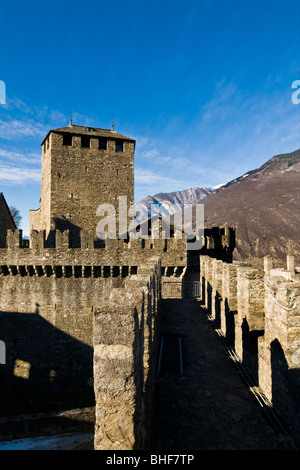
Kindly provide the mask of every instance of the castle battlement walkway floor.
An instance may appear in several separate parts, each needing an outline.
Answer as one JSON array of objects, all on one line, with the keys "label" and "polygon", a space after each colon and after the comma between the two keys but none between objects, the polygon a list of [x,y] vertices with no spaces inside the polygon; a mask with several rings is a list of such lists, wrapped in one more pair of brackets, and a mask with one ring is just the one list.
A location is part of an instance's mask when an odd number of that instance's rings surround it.
[{"label": "castle battlement walkway floor", "polygon": [[179,335],[182,339],[183,363],[183,375],[171,373],[159,374],[154,397],[152,450],[178,451],[183,450],[269,450],[292,449],[292,445],[286,436],[274,428],[267,419],[264,411],[242,379],[233,361],[228,354],[226,348],[207,317],[207,313],[196,299],[164,299],[162,305],[161,333]]}]

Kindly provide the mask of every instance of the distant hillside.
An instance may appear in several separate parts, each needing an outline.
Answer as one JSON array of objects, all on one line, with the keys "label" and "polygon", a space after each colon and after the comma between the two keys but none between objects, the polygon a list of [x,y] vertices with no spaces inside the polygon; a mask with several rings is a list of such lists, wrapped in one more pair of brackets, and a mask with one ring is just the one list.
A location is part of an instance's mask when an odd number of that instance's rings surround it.
[{"label": "distant hillside", "polygon": [[[233,226],[236,230],[236,248],[234,252],[234,258],[239,261],[250,260],[254,264],[261,263],[263,256],[269,254],[278,261],[285,262],[287,251],[295,255],[297,266],[300,266],[300,149],[292,153],[277,155],[270,159],[259,168],[249,171],[243,175],[219,187],[213,188],[193,188],[183,191],[167,193],[160,193],[154,196],[149,196],[135,205],[140,214],[137,221],[146,220],[151,214],[151,204],[160,204],[161,213],[167,216],[173,213],[170,209],[171,205],[175,205],[175,210],[182,210],[185,205],[204,204],[205,227],[220,226],[218,227]],[[187,228],[191,223],[187,217],[184,224]]]},{"label": "distant hillside", "polygon": [[268,254],[279,260],[285,260],[287,250],[296,256],[297,265],[300,266],[300,150],[291,153],[274,156],[259,168],[248,172],[240,177],[224,185],[200,202],[204,204],[205,226],[234,226],[236,230],[236,249],[234,255],[236,260],[260,258]]},{"label": "distant hillside", "polygon": [[140,221],[145,220],[151,216],[151,205],[156,205],[157,209],[161,211],[162,215],[167,215],[172,214],[176,211],[182,210],[186,206],[190,206],[197,203],[216,190],[208,187],[200,188],[196,187],[176,192],[164,193],[159,193],[154,196],[148,196],[134,205],[137,213],[137,220]]}]

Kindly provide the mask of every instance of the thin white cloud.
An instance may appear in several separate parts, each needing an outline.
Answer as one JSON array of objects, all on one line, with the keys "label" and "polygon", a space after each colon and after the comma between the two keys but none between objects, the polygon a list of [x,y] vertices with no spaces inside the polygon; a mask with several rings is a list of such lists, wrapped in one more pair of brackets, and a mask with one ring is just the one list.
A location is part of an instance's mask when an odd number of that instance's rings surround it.
[{"label": "thin white cloud", "polygon": [[240,94],[237,89],[233,82],[225,83],[225,79],[216,84],[216,88],[215,95],[209,102],[204,105],[201,111],[202,115],[202,122],[210,122],[216,120],[223,120],[230,115],[232,111],[235,106],[240,100]]},{"label": "thin white cloud", "polygon": [[30,153],[24,154],[19,152],[13,151],[9,151],[0,148],[0,158],[4,159],[12,160],[16,162],[21,162],[25,163],[34,164],[41,163],[41,155],[36,153]]},{"label": "thin white cloud", "polygon": [[[60,111],[51,109],[46,105],[29,107],[25,102],[18,98],[7,97],[7,104],[1,107],[1,111],[3,111],[0,122],[0,138],[10,140],[31,137],[41,138],[41,137],[45,136],[50,128],[63,126],[67,124],[67,117]],[[83,116],[81,117],[87,119],[87,118]]]},{"label": "thin white cloud", "polygon": [[[149,186],[152,182],[155,184],[162,183],[171,185],[178,184],[186,189],[193,187],[213,186],[227,182],[233,178],[239,176],[239,169],[235,168],[236,171],[227,165],[213,164],[214,158],[213,152],[210,156],[205,150],[201,151],[196,146],[192,149],[187,149],[187,145],[179,144],[176,141],[170,144],[168,142],[151,139],[151,143],[152,147],[147,150],[143,149],[137,150],[135,159],[138,164],[137,168],[139,168],[137,175],[141,174],[143,182]],[[144,141],[148,140],[144,137]],[[155,167],[155,172],[152,171]],[[139,183],[139,178],[136,182]],[[184,156],[186,153],[188,157]],[[177,190],[178,188],[172,189]]]},{"label": "thin white cloud", "polygon": [[153,140],[148,137],[137,135],[133,137],[136,141],[136,144],[139,149],[145,147],[146,145],[148,148],[150,144],[150,147],[153,143]]},{"label": "thin white cloud", "polygon": [[144,160],[145,159],[153,161],[153,159],[159,159],[160,162],[161,157],[159,151],[155,148],[145,151],[141,152],[141,156]]},{"label": "thin white cloud", "polygon": [[26,137],[35,137],[39,136],[40,137],[45,136],[48,130],[48,126],[43,125],[33,120],[24,121],[14,119],[6,121],[0,120],[0,137],[9,140],[18,139]]},{"label": "thin white cloud", "polygon": [[76,113],[72,113],[72,121],[76,126],[76,124],[86,126],[93,126],[94,124],[92,121],[92,119],[82,114],[75,112]]},{"label": "thin white cloud", "polygon": [[181,180],[176,178],[168,177],[161,173],[155,173],[149,169],[145,169],[137,168],[135,170],[135,182],[138,184],[146,185],[159,184],[172,185],[176,184],[181,185],[187,183],[183,180]]},{"label": "thin white cloud", "polygon": [[1,164],[0,165],[0,182],[3,184],[23,184],[33,182],[40,183],[41,177],[41,173],[40,169],[33,169],[17,167]]},{"label": "thin white cloud", "polygon": [[16,109],[26,114],[28,114],[32,113],[32,110],[25,102],[18,98],[13,98],[7,97],[7,102],[5,106],[3,107],[7,110],[11,110]]}]

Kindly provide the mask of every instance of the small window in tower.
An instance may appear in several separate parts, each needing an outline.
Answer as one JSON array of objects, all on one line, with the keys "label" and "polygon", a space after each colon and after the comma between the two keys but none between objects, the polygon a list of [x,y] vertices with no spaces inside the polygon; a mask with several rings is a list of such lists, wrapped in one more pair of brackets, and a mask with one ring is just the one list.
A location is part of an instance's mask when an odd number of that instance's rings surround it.
[{"label": "small window in tower", "polygon": [[88,148],[90,147],[90,137],[88,136],[82,136],[81,139],[81,147]]},{"label": "small window in tower", "polygon": [[99,139],[99,149],[104,150],[108,149],[107,148],[107,140],[105,139]]},{"label": "small window in tower", "polygon": [[138,269],[138,267],[136,266],[131,266],[131,267],[130,271],[131,275],[137,275]]},{"label": "small window in tower", "polygon": [[121,141],[116,141],[116,152],[123,152],[123,142]]},{"label": "small window in tower", "polygon": [[64,134],[63,137],[63,145],[73,146],[72,145],[72,134]]}]

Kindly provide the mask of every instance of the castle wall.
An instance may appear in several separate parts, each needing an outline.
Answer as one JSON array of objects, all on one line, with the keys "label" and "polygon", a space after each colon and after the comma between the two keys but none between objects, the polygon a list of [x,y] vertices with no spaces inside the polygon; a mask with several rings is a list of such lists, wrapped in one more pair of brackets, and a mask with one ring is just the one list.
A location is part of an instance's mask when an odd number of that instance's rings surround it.
[{"label": "castle wall", "polygon": [[[41,222],[41,208],[34,210],[29,210],[29,218],[30,230],[34,230],[39,231],[43,229],[41,228],[46,226],[48,231],[50,230],[50,226],[48,223],[48,227],[46,221]],[[48,218],[49,220],[51,219],[49,218]]]},{"label": "castle wall", "polygon": [[[165,240],[153,240],[151,244],[138,239],[127,243],[123,240],[107,240],[105,248],[93,249],[92,238],[82,233],[82,249],[69,248],[69,232],[55,234],[56,248],[46,248],[45,232],[33,232],[30,241],[30,247],[23,248],[22,231],[9,231],[7,241],[8,248],[0,250],[0,292],[1,339],[6,345],[7,365],[1,369],[1,394],[17,393],[57,395],[93,392],[93,372],[92,368],[93,346],[93,316],[111,290],[124,289],[125,293],[131,283],[143,278],[143,271],[153,264],[153,259],[162,251],[161,242],[165,245]],[[173,250],[171,258],[165,253],[164,262],[168,263],[173,256]],[[182,256],[178,256],[178,262],[183,263]],[[173,248],[175,251],[175,246],[172,241],[168,241]],[[177,246],[183,243],[179,240]]]},{"label": "castle wall", "polygon": [[[66,404],[83,396],[94,397],[96,404],[95,449],[147,449],[151,420],[151,404],[157,360],[159,306],[161,297],[181,297],[185,276],[192,280],[199,270],[199,255],[187,252],[186,237],[162,238],[162,224],[149,228],[153,238],[140,238],[96,240],[96,228],[101,216],[97,211],[99,204],[110,204],[116,209],[116,235],[126,234],[130,216],[126,221],[126,228],[119,229],[119,196],[127,196],[126,213],[134,201],[134,169],[133,165],[135,141],[112,131],[74,126],[50,131],[42,143],[42,182],[40,208],[30,212],[30,236],[29,247],[22,238],[22,231],[9,231],[5,242],[0,249],[0,310],[1,340],[5,342],[7,362],[0,372],[0,412],[10,403],[45,403],[56,400]],[[205,231],[202,254],[217,255],[220,259],[230,261],[234,244],[233,230],[229,228],[221,229],[214,227]],[[211,267],[212,312],[221,304],[222,260]]]},{"label": "castle wall", "polygon": [[15,230],[16,227],[4,197],[2,193],[0,193],[0,248],[7,246],[6,245],[7,230]]},{"label": "castle wall", "polygon": [[72,145],[63,145],[63,133],[51,132],[43,147],[42,158],[42,182],[40,214],[35,211],[31,211],[31,223],[30,230],[46,230],[47,234],[52,226],[62,231],[70,228],[76,235],[82,227],[96,238],[96,226],[100,219],[96,214],[97,209],[100,204],[110,204],[114,206],[118,217],[119,201],[117,196],[127,196],[128,200],[127,209],[134,203],[134,171],[133,167],[134,149],[134,141],[123,141],[123,152],[115,152],[116,140],[108,139],[106,150],[99,149],[99,138],[91,136],[89,148],[81,147],[81,135],[73,135]]},{"label": "castle wall", "polygon": [[237,266],[206,256],[200,256],[200,278],[202,302],[207,309],[215,328],[221,331],[229,346],[233,349],[241,364],[251,379],[253,386],[258,388],[273,406],[296,439],[300,439],[299,429],[300,367],[300,279],[293,266],[292,258],[288,256],[288,264],[287,269],[273,269],[267,256],[265,260],[265,270],[261,271],[250,267]]},{"label": "castle wall", "polygon": [[229,345],[233,346],[235,343],[235,326],[237,319],[237,267],[229,263],[223,263],[222,288],[221,315],[221,324],[220,328],[226,339]]},{"label": "castle wall", "polygon": [[31,233],[29,247],[24,247],[22,239],[22,230],[8,231],[7,242],[7,249],[0,249],[0,265],[9,265],[22,266],[38,264],[51,266],[56,265],[64,266],[87,265],[91,266],[96,265],[111,265],[144,266],[148,264],[148,259],[157,256],[162,257],[162,267],[173,266],[185,267],[187,263],[186,243],[185,239],[176,239],[172,238],[168,239],[131,239],[128,242],[122,239],[106,239],[104,247],[94,248],[94,243],[93,236],[82,231],[80,234],[80,242],[81,248],[70,248],[71,242],[71,237],[68,230],[61,232],[58,230],[53,232],[53,248],[47,248],[46,231],[34,232]]},{"label": "castle wall", "polygon": [[117,450],[148,449],[151,421],[151,408],[158,349],[158,317],[160,297],[160,262],[154,264],[152,269],[146,269],[137,281],[133,280],[124,288],[113,289],[102,298],[101,306],[94,313],[94,382],[96,402],[96,417],[94,446],[96,450]]},{"label": "castle wall", "polygon": [[[12,272],[1,274],[0,279],[1,296],[0,301],[1,339],[6,343],[6,365],[1,368],[1,394],[18,393],[49,395],[68,395],[86,392],[93,392],[93,372],[92,368],[93,348],[93,311],[98,307],[105,292],[122,283],[126,284],[126,279],[118,279],[111,277],[86,277],[80,265],[63,276],[62,273],[52,274],[50,266],[35,265],[27,266],[27,272],[10,268]],[[27,371],[16,370],[21,363],[26,363]]]},{"label": "castle wall", "polygon": [[295,277],[293,281],[280,276],[270,273],[265,275],[265,341],[260,342],[260,363],[259,376],[260,382],[267,396],[286,421],[299,442],[300,390],[300,281]]}]

